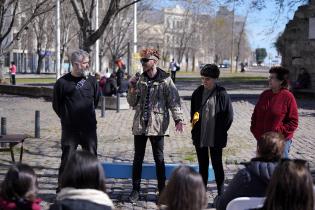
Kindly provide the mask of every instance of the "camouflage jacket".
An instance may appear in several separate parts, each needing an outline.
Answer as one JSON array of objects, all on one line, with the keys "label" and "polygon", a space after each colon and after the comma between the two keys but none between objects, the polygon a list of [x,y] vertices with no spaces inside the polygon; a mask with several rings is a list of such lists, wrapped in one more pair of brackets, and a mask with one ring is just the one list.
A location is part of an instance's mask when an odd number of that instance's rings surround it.
[{"label": "camouflage jacket", "polygon": [[150,90],[150,100],[149,107],[150,113],[148,122],[146,127],[143,117],[144,110],[146,95],[147,97],[148,83],[148,78],[144,72],[141,76],[139,80],[136,85],[136,92],[132,94],[129,89],[127,99],[129,105],[135,108],[135,113],[132,130],[133,135],[140,135],[144,134],[148,136],[158,136],[169,135],[169,110],[171,111],[173,119],[176,123],[183,120],[183,114],[181,108],[180,98],[176,87],[168,73],[158,68],[157,78],[153,82],[152,86]]}]

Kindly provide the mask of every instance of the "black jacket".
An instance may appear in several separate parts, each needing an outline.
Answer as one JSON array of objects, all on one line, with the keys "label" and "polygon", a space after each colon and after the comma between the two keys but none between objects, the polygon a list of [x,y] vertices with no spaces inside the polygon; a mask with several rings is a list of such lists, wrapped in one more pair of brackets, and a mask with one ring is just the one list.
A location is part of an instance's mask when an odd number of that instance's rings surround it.
[{"label": "black jacket", "polygon": [[264,197],[266,193],[266,190],[272,175],[276,166],[278,162],[274,161],[268,162],[258,158],[254,158],[247,164],[246,164],[245,168],[240,170],[234,177],[229,184],[227,188],[221,196],[216,200],[215,205],[218,210],[225,210],[228,203],[232,200],[238,197]]},{"label": "black jacket", "polygon": [[[233,110],[231,100],[229,96],[224,88],[216,84],[216,94],[215,117],[215,134],[214,147],[220,148],[224,148],[227,143],[227,132],[232,124],[233,118]],[[192,134],[193,143],[196,147],[200,145],[201,121],[202,117],[202,113],[200,109],[202,101],[202,95],[205,86],[201,85],[193,92],[191,100],[191,120],[193,117],[194,113],[198,111],[200,114],[199,121],[196,123],[191,132]]]},{"label": "black jacket", "polygon": [[116,94],[117,87],[117,83],[115,79],[111,77],[107,79],[102,91],[103,91],[104,96],[113,96],[111,95]]},{"label": "black jacket", "polygon": [[96,123],[95,108],[97,107],[99,98],[98,88],[98,84],[94,76],[90,76],[86,79],[83,77],[74,77],[69,73],[58,79],[54,86],[53,103],[53,108],[54,110],[61,120],[62,127],[66,129],[79,130],[91,129],[96,128]]}]

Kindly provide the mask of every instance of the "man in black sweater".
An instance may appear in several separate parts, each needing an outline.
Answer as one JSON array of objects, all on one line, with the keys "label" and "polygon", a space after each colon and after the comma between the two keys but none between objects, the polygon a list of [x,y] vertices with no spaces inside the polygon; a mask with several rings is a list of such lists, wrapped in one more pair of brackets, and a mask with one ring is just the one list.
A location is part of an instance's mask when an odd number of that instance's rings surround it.
[{"label": "man in black sweater", "polygon": [[71,58],[71,62],[73,67],[71,72],[58,79],[54,86],[53,103],[53,108],[61,121],[62,132],[61,141],[62,156],[59,170],[57,191],[59,191],[60,181],[66,162],[71,154],[77,149],[78,145],[81,145],[82,149],[90,152],[97,157],[97,141],[96,126],[97,122],[96,120],[95,109],[97,106],[99,98],[98,89],[98,84],[94,76],[89,75],[88,68],[89,70],[89,54],[81,49],[72,53]]}]

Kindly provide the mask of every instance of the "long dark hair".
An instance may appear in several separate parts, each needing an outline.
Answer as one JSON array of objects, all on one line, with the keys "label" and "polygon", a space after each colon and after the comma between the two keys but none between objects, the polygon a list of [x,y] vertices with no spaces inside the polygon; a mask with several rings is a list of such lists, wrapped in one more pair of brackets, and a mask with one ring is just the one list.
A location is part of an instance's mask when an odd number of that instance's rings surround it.
[{"label": "long dark hair", "polygon": [[298,160],[282,159],[274,172],[271,180],[268,187],[266,200],[262,209],[271,210],[313,210],[314,206],[313,188],[312,177],[306,163],[306,161],[302,160]]},{"label": "long dark hair", "polygon": [[160,204],[166,204],[168,210],[200,210],[205,208],[207,204],[207,199],[206,192],[202,178],[199,173],[196,172],[193,168],[186,166],[178,166],[173,173],[168,184],[162,194],[160,200]]},{"label": "long dark hair", "polygon": [[100,190],[104,192],[106,191],[105,184],[105,179],[104,172],[99,162],[95,156],[88,152],[84,151],[75,151],[71,156],[67,162],[65,169],[61,177],[61,188],[70,187],[81,189],[93,189]]},{"label": "long dark hair", "polygon": [[[0,192],[3,199],[8,200],[14,201],[17,205],[17,207],[22,206],[29,201],[31,202],[35,201],[38,189],[38,184],[36,175],[33,169],[29,166],[25,164],[17,164],[10,167],[6,175],[4,180],[1,185],[1,190]],[[22,209],[27,209],[25,208],[19,208]]]}]

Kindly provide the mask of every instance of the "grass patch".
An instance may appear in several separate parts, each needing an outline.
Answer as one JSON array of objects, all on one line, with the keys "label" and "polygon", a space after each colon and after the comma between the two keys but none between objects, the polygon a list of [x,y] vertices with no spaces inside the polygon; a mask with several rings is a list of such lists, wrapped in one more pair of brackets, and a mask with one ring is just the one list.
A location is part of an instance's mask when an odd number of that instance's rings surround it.
[{"label": "grass patch", "polygon": [[195,153],[190,153],[192,154],[187,154],[184,156],[184,160],[191,162],[190,163],[198,161],[197,160],[197,158]]},{"label": "grass patch", "polygon": [[40,83],[55,83],[56,79],[54,78],[17,78],[16,81],[17,84],[25,84]]}]

